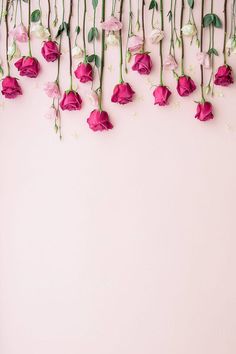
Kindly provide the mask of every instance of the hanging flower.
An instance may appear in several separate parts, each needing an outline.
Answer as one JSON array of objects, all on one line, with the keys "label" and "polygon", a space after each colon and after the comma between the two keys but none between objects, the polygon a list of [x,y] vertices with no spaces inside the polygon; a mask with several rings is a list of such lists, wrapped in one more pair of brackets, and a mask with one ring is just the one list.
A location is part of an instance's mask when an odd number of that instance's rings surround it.
[{"label": "hanging flower", "polygon": [[8,76],[4,78],[2,82],[2,91],[1,91],[5,98],[12,99],[16,98],[18,95],[22,95],[22,90],[19,84],[17,79],[13,77]]},{"label": "hanging flower", "polygon": [[199,52],[198,54],[197,52],[197,59],[200,65],[202,65],[205,69],[209,69],[211,66],[210,61],[210,57],[207,53],[203,52]]},{"label": "hanging flower", "polygon": [[72,57],[75,59],[82,59],[84,56],[84,52],[82,48],[76,45],[72,48]]},{"label": "hanging flower", "polygon": [[154,99],[155,97],[155,103],[154,101],[155,106],[157,103],[159,106],[163,106],[168,105],[168,100],[171,94],[171,91],[165,86],[164,86],[161,85],[156,87],[153,93]]},{"label": "hanging flower", "polygon": [[54,120],[54,122],[57,118],[57,109],[52,105],[49,109],[45,114],[45,118],[50,120]]},{"label": "hanging flower", "polygon": [[20,59],[14,64],[15,66],[18,70],[21,76],[25,76],[31,78],[35,78],[38,76],[40,69],[40,65],[37,59],[29,56],[30,57],[23,57]]},{"label": "hanging flower", "polygon": [[212,104],[209,102],[203,101],[205,102],[198,103],[197,107],[197,111],[195,117],[196,118],[201,121],[206,121],[214,118]]},{"label": "hanging flower", "polygon": [[20,24],[12,30],[11,29],[10,34],[13,38],[13,40],[23,43],[27,42],[28,40],[28,35],[26,27],[22,24]]},{"label": "hanging flower", "polygon": [[177,88],[177,92],[178,90],[179,95],[183,97],[188,96],[196,89],[196,86],[193,80],[189,77],[185,75],[184,76],[180,76],[178,79]]},{"label": "hanging flower", "polygon": [[108,32],[112,31],[116,32],[122,29],[122,24],[115,16],[111,16],[109,19],[101,23],[101,28],[104,30]]},{"label": "hanging flower", "polygon": [[133,52],[137,52],[141,50],[143,45],[143,40],[140,36],[136,35],[132,35],[129,39],[128,43],[128,47],[129,51],[133,53]]},{"label": "hanging flower", "polygon": [[129,84],[124,82],[119,84],[118,84],[115,86],[111,100],[112,102],[122,104],[126,104],[133,101],[132,100],[132,99],[135,92],[134,92]]},{"label": "hanging flower", "polygon": [[106,39],[106,44],[109,46],[117,46],[119,43],[119,39],[116,33],[115,32],[113,33],[111,32],[107,34]]},{"label": "hanging flower", "polygon": [[81,108],[82,100],[80,96],[76,91],[70,90],[65,92],[62,99],[60,103],[60,106],[62,110],[69,110],[67,111],[80,110]]},{"label": "hanging flower", "polygon": [[138,71],[139,74],[144,75],[149,75],[151,71],[152,67],[152,62],[150,57],[148,53],[140,53],[135,55],[135,61],[132,67],[133,72],[134,71]]},{"label": "hanging flower", "polygon": [[77,79],[78,78],[81,83],[86,83],[93,80],[93,69],[91,65],[92,64],[86,63],[80,63],[77,68],[74,72],[74,73]]},{"label": "hanging flower", "polygon": [[236,54],[236,38],[235,36],[229,39],[228,40],[226,44],[226,48],[231,52],[229,53]]},{"label": "hanging flower", "polygon": [[47,40],[49,41],[45,41],[41,50],[41,52],[43,56],[47,62],[53,62],[57,60],[59,58],[60,54],[57,43],[55,41]]},{"label": "hanging flower", "polygon": [[44,90],[48,97],[56,99],[60,98],[60,92],[58,84],[55,82],[47,82],[44,87]]},{"label": "hanging flower", "polygon": [[191,37],[192,37],[197,33],[196,26],[194,24],[190,23],[189,23],[185,25],[184,25],[181,30],[184,36]]},{"label": "hanging flower", "polygon": [[164,31],[160,30],[162,29],[156,28],[158,29],[154,29],[151,33],[150,36],[150,40],[152,44],[158,44],[164,37],[165,36]]},{"label": "hanging flower", "polygon": [[39,23],[35,23],[37,24],[33,24],[32,27],[31,32],[36,38],[41,39],[46,39],[50,37],[50,33],[49,33],[48,29],[41,24]]},{"label": "hanging flower", "polygon": [[21,57],[21,52],[15,41],[8,47],[8,52],[7,52],[9,60],[10,62],[12,59],[16,59],[20,57]]},{"label": "hanging flower", "polygon": [[164,64],[163,65],[165,70],[176,70],[178,67],[178,65],[174,57],[175,56],[169,55],[168,55],[164,61]]},{"label": "hanging flower", "polygon": [[223,86],[228,86],[234,82],[233,77],[232,68],[228,65],[223,65],[219,67],[216,74],[215,73],[215,78],[214,82],[216,85]]},{"label": "hanging flower", "polygon": [[87,122],[91,130],[92,129],[94,131],[99,131],[108,130],[113,128],[113,126],[109,119],[108,113],[104,111],[101,111],[96,109],[92,111],[88,119],[87,118]]}]

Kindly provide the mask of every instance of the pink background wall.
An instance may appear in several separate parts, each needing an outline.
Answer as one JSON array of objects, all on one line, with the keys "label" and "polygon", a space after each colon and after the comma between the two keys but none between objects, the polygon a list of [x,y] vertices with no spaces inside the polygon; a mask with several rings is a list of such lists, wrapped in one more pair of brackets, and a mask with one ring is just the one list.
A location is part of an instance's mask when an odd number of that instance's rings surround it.
[{"label": "pink background wall", "polygon": [[[154,107],[151,84],[158,82],[158,50],[150,45],[155,64],[151,77],[141,77],[131,72],[128,77],[136,92],[136,102],[123,108],[110,103],[111,90],[118,80],[117,48],[108,49],[107,56],[105,106],[115,127],[112,131],[97,134],[89,130],[86,121],[91,108],[85,93],[90,87],[78,86],[85,103],[82,112],[63,114],[63,142],[59,141],[53,130],[53,123],[42,117],[51,103],[41,90],[45,82],[55,78],[56,65],[43,63],[40,53],[40,40],[33,40],[34,53],[44,65],[38,80],[21,79],[25,95],[15,101],[0,101],[0,280],[0,354],[157,354],[236,354],[236,336],[235,234],[236,180],[235,153],[236,149],[235,86],[225,90],[217,89],[214,103],[216,119],[204,124],[194,119],[195,107],[193,100],[199,99],[199,91],[189,98],[183,99],[173,95],[169,108]],[[186,69],[199,84],[199,69],[194,58],[197,50],[194,46],[187,53]],[[66,57],[63,61],[63,88],[68,88],[67,61]],[[167,80],[174,92],[175,83],[168,73]],[[217,5],[216,12],[222,17],[222,7]],[[229,60],[236,71],[235,56]],[[216,36],[221,39],[224,32],[218,30]],[[68,51],[65,38],[64,52]],[[91,25],[91,13],[87,19]]]}]

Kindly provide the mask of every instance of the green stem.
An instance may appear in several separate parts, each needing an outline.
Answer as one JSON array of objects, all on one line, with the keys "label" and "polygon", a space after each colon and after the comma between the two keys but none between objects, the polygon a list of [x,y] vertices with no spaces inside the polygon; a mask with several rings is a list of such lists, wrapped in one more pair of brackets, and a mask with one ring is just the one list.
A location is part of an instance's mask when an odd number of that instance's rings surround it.
[{"label": "green stem", "polygon": [[184,0],[182,0],[181,8],[180,23],[180,34],[181,50],[181,74],[183,77],[184,73],[184,42],[182,30],[183,25],[184,9]]},{"label": "green stem", "polygon": [[116,4],[116,0],[112,0],[112,7],[111,16],[114,16],[115,14]]},{"label": "green stem", "polygon": [[224,60],[224,64],[227,65],[227,61],[226,48],[227,32],[227,0],[225,0],[224,3],[224,41],[223,48]]},{"label": "green stem", "polygon": [[[57,68],[57,73],[56,82],[58,85],[59,87],[60,73],[60,68],[61,60],[61,56],[58,57]],[[65,5],[64,0],[62,0],[62,23],[64,23],[65,17]],[[61,54],[62,42],[62,38],[63,34],[60,35],[59,47],[59,51]]]},{"label": "green stem", "polygon": [[51,39],[51,30],[50,26],[51,12],[51,5],[50,0],[48,0],[48,23],[47,27],[48,25],[48,29],[50,36]]},{"label": "green stem", "polygon": [[40,25],[42,25],[42,13],[41,0],[38,0],[38,4],[40,12]]},{"label": "green stem", "polygon": [[31,42],[31,37],[30,39],[31,35],[31,0],[28,0],[28,44],[29,56],[32,57]]},{"label": "green stem", "polygon": [[[103,30],[102,29],[101,47],[101,63],[100,76],[99,99],[98,104],[99,102],[99,110],[102,111],[102,103],[103,85],[103,76],[104,72],[105,54],[105,31]],[[102,0],[102,11],[101,22],[104,22],[105,20],[105,11],[106,1],[104,0]]]},{"label": "green stem", "polygon": [[16,26],[17,17],[18,9],[18,1],[20,0],[16,0],[16,4],[14,18],[14,29]]},{"label": "green stem", "polygon": [[[123,77],[123,57],[122,40],[122,28],[119,32],[119,38],[120,54],[120,83],[123,83],[124,82]],[[124,0],[120,0],[120,14],[119,19],[121,23],[122,21],[123,5]]]},{"label": "green stem", "polygon": [[[160,85],[163,86],[163,42],[161,39],[160,44]],[[161,23],[161,30],[164,31],[164,22],[163,5],[163,0],[160,0],[160,7]]]},{"label": "green stem", "polygon": [[142,0],[142,11],[141,9],[142,13],[141,15],[142,17],[142,27],[143,39],[142,52],[145,52],[145,17],[144,19],[145,15],[144,13],[145,11],[145,0]]},{"label": "green stem", "polygon": [[9,32],[9,26],[8,22],[9,8],[10,0],[8,0],[6,1],[6,5],[5,12],[6,12],[5,17],[6,35],[6,52],[7,68],[8,76],[10,76],[10,65],[8,55],[8,48]]},{"label": "green stem", "polygon": [[[204,27],[203,27],[204,9],[204,0],[201,0],[201,24],[200,41],[200,51],[203,52],[203,31]],[[200,67],[201,71],[201,98],[203,102],[205,101],[204,94],[204,75],[203,66],[202,63]]]},{"label": "green stem", "polygon": [[84,62],[88,61],[87,60],[86,45],[86,18],[87,6],[87,2],[88,1],[84,0],[84,6],[83,21],[83,39],[84,55]]},{"label": "green stem", "polygon": [[69,66],[70,76],[70,90],[73,90],[73,84],[72,67],[72,52],[71,39],[70,34],[71,24],[72,12],[73,4],[73,0],[70,0],[69,16],[68,19],[68,28],[69,32],[68,35],[69,53],[69,62],[70,68]]}]

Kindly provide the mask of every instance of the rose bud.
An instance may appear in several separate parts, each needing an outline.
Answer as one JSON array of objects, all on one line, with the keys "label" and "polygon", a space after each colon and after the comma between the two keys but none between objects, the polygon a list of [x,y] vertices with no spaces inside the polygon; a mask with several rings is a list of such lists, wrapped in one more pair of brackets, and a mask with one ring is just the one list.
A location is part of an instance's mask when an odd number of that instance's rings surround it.
[{"label": "rose bud", "polygon": [[133,101],[132,100],[132,99],[135,92],[132,90],[131,86],[127,83],[120,83],[115,86],[111,100],[112,102],[122,104],[126,104]]},{"label": "rose bud", "polygon": [[16,68],[17,68],[21,76],[26,76],[30,78],[35,78],[38,76],[40,69],[40,65],[37,59],[33,57],[23,57],[20,59],[14,64]]},{"label": "rose bud", "polygon": [[107,112],[95,109],[95,110],[92,111],[88,119],[87,118],[87,122],[89,125],[90,129],[91,129],[94,131],[99,131],[108,130],[113,128],[113,126],[109,119]]},{"label": "rose bud", "polygon": [[202,103],[198,103],[197,108],[197,112],[195,116],[195,118],[196,118],[201,121],[206,121],[214,118],[214,116],[212,110],[213,110],[212,105],[210,102],[204,102]]},{"label": "rose bud", "polygon": [[81,83],[85,83],[93,80],[93,70],[91,64],[87,63],[80,63],[74,73],[76,77],[77,78],[78,78]]},{"label": "rose bud", "polygon": [[2,93],[5,97],[6,98],[12,99],[17,97],[18,95],[22,95],[22,90],[19,84],[17,79],[13,77],[8,76],[4,78],[2,82]]},{"label": "rose bud", "polygon": [[19,42],[24,43],[28,41],[28,33],[26,27],[22,24],[20,24],[12,30],[10,31],[10,35],[12,35],[13,39]]},{"label": "rose bud", "polygon": [[233,77],[232,68],[228,65],[224,65],[219,67],[216,74],[215,73],[215,78],[214,82],[216,85],[223,86],[228,86],[234,82]]},{"label": "rose bud", "polygon": [[106,31],[108,32],[110,31],[114,32],[118,31],[122,29],[122,24],[116,17],[112,16],[109,19],[101,23],[101,28]]},{"label": "rose bud", "polygon": [[60,98],[61,94],[60,96],[60,90],[58,85],[57,82],[47,82],[44,87],[44,90],[48,97],[53,98],[55,99]]},{"label": "rose bud", "polygon": [[62,110],[70,110],[68,111],[76,110],[80,110],[81,108],[82,100],[80,96],[76,91],[70,90],[65,92],[62,99],[60,103],[60,106]]},{"label": "rose bud", "polygon": [[150,57],[149,54],[145,53],[139,53],[135,55],[135,61],[132,67],[133,72],[134,71],[138,71],[138,73],[142,75],[146,75],[150,74],[152,67],[152,62]]},{"label": "rose bud", "polygon": [[150,40],[152,44],[157,44],[163,39],[165,35],[164,31],[160,30],[162,29],[157,28],[153,30],[152,31],[150,35]]},{"label": "rose bud", "polygon": [[43,56],[47,62],[53,62],[59,58],[60,54],[57,44],[55,41],[49,41],[51,40],[44,42],[43,46],[41,50],[41,52]]},{"label": "rose bud", "polygon": [[178,65],[174,57],[175,56],[169,55],[168,55],[164,61],[164,64],[163,65],[165,70],[176,70],[178,67]]},{"label": "rose bud", "polygon": [[131,53],[136,52],[141,50],[143,45],[143,38],[139,37],[141,36],[136,35],[132,35],[129,39],[128,44],[128,48]]},{"label": "rose bud", "polygon": [[161,85],[156,87],[153,93],[154,99],[155,97],[155,103],[154,101],[155,106],[157,103],[159,106],[163,106],[168,105],[168,100],[171,94],[171,91],[165,86],[161,86]]},{"label": "rose bud", "polygon": [[189,96],[196,88],[196,86],[194,82],[190,77],[183,75],[178,78],[177,90],[180,96],[185,97],[185,96]]}]

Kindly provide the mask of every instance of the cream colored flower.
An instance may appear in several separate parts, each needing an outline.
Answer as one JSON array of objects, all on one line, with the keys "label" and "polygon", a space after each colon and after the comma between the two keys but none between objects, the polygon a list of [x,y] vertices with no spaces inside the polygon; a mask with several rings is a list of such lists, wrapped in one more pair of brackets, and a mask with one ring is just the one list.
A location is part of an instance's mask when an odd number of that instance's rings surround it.
[{"label": "cream colored flower", "polygon": [[117,46],[119,44],[119,40],[118,36],[114,33],[111,32],[107,35],[106,40],[107,45],[112,46]]},{"label": "cream colored flower", "polygon": [[164,37],[165,33],[164,35],[164,31],[162,31],[162,30],[158,28],[159,29],[155,29],[151,32],[150,36],[150,40],[152,44],[156,44],[160,42]]},{"label": "cream colored flower", "polygon": [[184,36],[186,36],[193,37],[196,33],[197,31],[195,25],[194,25],[190,23],[186,24],[185,26],[183,26],[181,30]]},{"label": "cream colored flower", "polygon": [[50,35],[50,34],[47,28],[46,28],[42,25],[39,23],[32,25],[31,33],[37,38],[42,39],[47,39]]},{"label": "cream colored flower", "polygon": [[83,58],[84,54],[84,52],[82,48],[76,45],[72,48],[72,57],[76,59],[79,59]]},{"label": "cream colored flower", "polygon": [[229,49],[232,54],[236,54],[236,38],[233,37],[229,39],[228,40],[226,44],[226,48]]},{"label": "cream colored flower", "polygon": [[21,56],[21,52],[15,41],[8,47],[8,54],[7,52],[10,61],[11,60],[14,58],[15,59],[20,57]]}]

